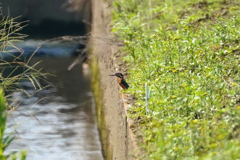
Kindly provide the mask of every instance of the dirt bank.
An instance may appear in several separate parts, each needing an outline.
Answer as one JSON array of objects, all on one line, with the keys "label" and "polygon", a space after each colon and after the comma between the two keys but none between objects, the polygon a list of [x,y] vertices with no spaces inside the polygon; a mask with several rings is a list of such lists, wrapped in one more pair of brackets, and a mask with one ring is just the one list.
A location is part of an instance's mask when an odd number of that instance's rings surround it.
[{"label": "dirt bank", "polygon": [[124,71],[124,69],[119,67],[119,63],[117,59],[119,52],[119,44],[113,41],[110,37],[109,29],[110,19],[111,18],[109,6],[107,3],[100,0],[93,0],[92,3],[93,18],[92,29],[92,38],[91,42],[93,47],[92,48],[92,64],[98,64],[97,66],[92,65],[93,77],[93,84],[97,101],[97,106],[98,118],[101,135],[103,141],[104,155],[106,159],[123,160],[131,160],[137,158],[134,158],[136,147],[133,139],[134,139],[129,128],[129,124],[126,115],[124,101],[120,93],[120,89],[118,85],[116,80],[108,76],[111,73],[118,71]]}]

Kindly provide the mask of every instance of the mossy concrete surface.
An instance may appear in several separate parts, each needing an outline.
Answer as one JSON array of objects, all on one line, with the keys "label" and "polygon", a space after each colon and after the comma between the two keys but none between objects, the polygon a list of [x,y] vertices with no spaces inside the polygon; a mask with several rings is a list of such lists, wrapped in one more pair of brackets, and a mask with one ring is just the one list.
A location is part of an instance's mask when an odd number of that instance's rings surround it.
[{"label": "mossy concrete surface", "polygon": [[90,41],[91,51],[91,59],[92,79],[93,88],[97,106],[98,122],[103,149],[103,152],[105,159],[123,160],[129,160],[136,159],[135,150],[136,150],[136,146],[133,141],[133,136],[129,127],[122,95],[116,79],[109,76],[108,75],[117,71],[117,70],[121,71],[119,67],[117,59],[115,55],[118,51],[119,45],[111,40],[109,32],[110,17],[111,19],[110,10],[107,3],[100,0],[92,0],[92,11],[93,15],[92,26],[92,37]]}]

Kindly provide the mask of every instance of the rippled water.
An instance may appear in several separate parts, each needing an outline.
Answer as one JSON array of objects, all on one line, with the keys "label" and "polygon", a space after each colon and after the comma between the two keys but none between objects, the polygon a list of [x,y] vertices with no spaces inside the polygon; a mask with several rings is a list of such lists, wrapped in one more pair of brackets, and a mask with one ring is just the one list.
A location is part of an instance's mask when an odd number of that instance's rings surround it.
[{"label": "rippled water", "polygon": [[[35,94],[30,98],[21,92],[15,92],[13,95],[13,99],[17,99],[16,104],[20,104],[16,107],[16,111],[11,112],[8,118],[8,125],[7,133],[13,132],[15,134],[16,138],[6,152],[17,151],[24,148],[24,149],[28,150],[28,160],[102,160],[101,146],[98,133],[95,114],[95,105],[90,86],[90,78],[87,70],[83,68],[81,64],[78,64],[69,71],[67,69],[74,60],[74,58],[66,57],[50,57],[46,58],[42,57],[36,57],[31,60],[32,65],[33,64],[41,60],[43,61],[37,67],[43,68],[42,72],[48,72],[57,76],[47,76],[48,81],[53,87],[48,87]],[[35,91],[31,83],[26,81],[21,82],[21,84],[29,93],[33,94]]]}]

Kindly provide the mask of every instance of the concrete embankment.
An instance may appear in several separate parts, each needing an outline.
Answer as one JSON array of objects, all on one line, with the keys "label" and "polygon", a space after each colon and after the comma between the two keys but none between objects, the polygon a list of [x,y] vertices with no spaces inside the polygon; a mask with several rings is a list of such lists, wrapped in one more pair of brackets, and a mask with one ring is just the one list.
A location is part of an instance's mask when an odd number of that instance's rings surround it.
[{"label": "concrete embankment", "polygon": [[2,3],[4,10],[3,11],[7,16],[8,12],[7,8],[10,8],[10,12],[12,17],[22,15],[18,21],[29,20],[28,26],[21,31],[26,34],[30,35],[28,39],[49,39],[68,35],[70,36],[83,35],[87,32],[91,33],[91,39],[89,43],[92,73],[92,83],[94,91],[97,109],[99,128],[105,159],[126,160],[137,159],[134,158],[136,146],[129,126],[130,126],[126,113],[126,105],[125,105],[117,83],[113,78],[108,76],[111,73],[118,71],[124,71],[118,64],[117,58],[119,55],[119,46],[111,38],[109,24],[110,26],[111,15],[108,3],[102,0],[74,0],[70,1],[60,0],[51,0],[52,6],[51,8],[48,0],[38,1],[34,0],[34,1],[25,0],[13,1],[3,0]]},{"label": "concrete embankment", "polygon": [[101,0],[93,0],[92,3],[92,29],[91,27],[92,38],[90,43],[92,55],[92,63],[93,87],[95,92],[95,96],[97,103],[97,110],[99,126],[103,147],[103,152],[106,159],[123,160],[127,160],[136,159],[136,144],[134,140],[134,137],[130,129],[130,123],[128,119],[127,120],[126,106],[122,97],[117,81],[108,76],[108,75],[117,71],[121,71],[124,69],[119,67],[117,58],[119,53],[119,48],[118,44],[113,42],[111,38],[109,24],[110,26],[111,15],[109,7],[109,4]]}]

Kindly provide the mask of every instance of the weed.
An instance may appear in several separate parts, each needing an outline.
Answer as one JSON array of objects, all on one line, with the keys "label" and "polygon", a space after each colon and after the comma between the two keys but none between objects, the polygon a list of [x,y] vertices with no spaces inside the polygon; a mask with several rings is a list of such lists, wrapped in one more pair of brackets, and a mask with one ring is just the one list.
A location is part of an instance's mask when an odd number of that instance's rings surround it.
[{"label": "weed", "polygon": [[[40,73],[41,70],[37,70],[34,68],[38,63],[32,66],[28,64],[30,60],[29,58],[25,63],[21,58],[21,54],[19,56],[15,56],[11,54],[13,51],[8,49],[9,47],[20,52],[22,51],[14,45],[14,42],[20,41],[24,39],[25,35],[20,34],[19,32],[24,26],[24,22],[20,23],[19,22],[15,22],[16,18],[11,18],[4,16],[0,13],[1,20],[0,21],[0,71],[1,69],[0,78],[0,160],[10,159],[14,160],[19,159],[23,160],[26,159],[27,151],[21,151],[18,153],[10,153],[9,155],[5,155],[4,153],[6,149],[11,143],[15,138],[11,135],[5,135],[4,132],[6,128],[7,114],[6,110],[11,108],[7,108],[6,97],[4,97],[4,93],[10,93],[19,90],[24,91],[18,83],[23,80],[27,80],[31,81],[35,89],[41,89],[41,84],[40,86],[38,79],[44,79],[46,74]],[[7,54],[13,57],[13,61],[10,62],[5,60],[3,54]],[[17,72],[18,69],[21,72]],[[24,93],[28,94],[27,92]]]},{"label": "weed", "polygon": [[[199,0],[194,2],[190,0],[184,1],[171,0],[167,1],[159,1],[155,0],[147,1],[133,0],[129,1],[123,0],[115,0],[114,3],[112,26],[112,32],[125,42],[125,46],[122,50],[123,54],[128,66],[130,75],[128,80],[131,84],[132,88],[127,91],[138,98],[134,106],[130,109],[131,117],[140,117],[144,123],[140,124],[144,137],[145,144],[142,145],[148,150],[144,158],[153,159],[235,159],[240,158],[239,152],[240,136],[239,138],[240,124],[239,96],[240,90],[239,78],[240,60],[239,54],[240,28],[239,3],[237,0],[229,1],[212,0],[204,1]],[[149,112],[148,116],[145,116],[145,82],[151,89],[151,98],[148,100]]]},{"label": "weed", "polygon": [[14,139],[15,138],[11,135],[5,135],[4,132],[6,128],[7,115],[5,111],[7,109],[6,107],[6,103],[7,105],[4,95],[3,90],[4,89],[0,88],[0,159],[3,160],[8,159],[17,160],[15,159],[20,158],[22,160],[26,159],[27,152],[26,151],[22,151],[18,153],[10,153],[9,155],[5,155],[4,153],[6,149],[11,143]]}]

